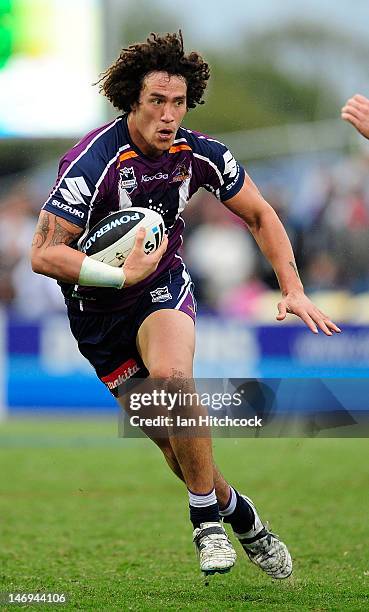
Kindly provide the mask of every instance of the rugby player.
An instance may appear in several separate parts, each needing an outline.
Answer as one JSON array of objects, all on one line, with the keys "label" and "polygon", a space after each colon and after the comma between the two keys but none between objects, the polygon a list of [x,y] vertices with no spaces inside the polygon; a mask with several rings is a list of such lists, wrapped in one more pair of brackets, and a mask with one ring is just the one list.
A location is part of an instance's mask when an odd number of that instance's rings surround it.
[{"label": "rugby player", "polygon": [[[119,397],[119,382],[131,377],[162,379],[180,388],[181,380],[192,380],[195,339],[194,322],[196,309],[191,279],[179,254],[184,224],[181,213],[194,193],[201,187],[207,189],[229,209],[245,221],[262,251],[274,268],[282,292],[277,320],[285,319],[287,312],[298,315],[314,334],[320,329],[328,336],[340,330],[326,315],[316,308],[304,293],[289,240],[278,217],[225,145],[201,133],[180,127],[187,111],[200,104],[209,78],[209,66],[197,52],[184,53],[182,33],[161,35],[151,34],[147,41],[122,50],[118,59],[104,74],[100,81],[102,92],[121,113],[115,120],[89,133],[62,158],[56,183],[40,214],[32,249],[32,270],[58,280],[65,298],[71,329],[81,352],[93,365],[99,378]],[[167,436],[154,438],[174,473],[185,482],[189,497],[190,516],[194,529],[193,538],[198,551],[201,571],[208,573],[229,571],[237,556],[225,532],[222,519],[230,525],[250,559],[273,578],[282,579],[291,575],[292,561],[286,545],[263,524],[252,501],[228,484],[213,463],[210,435],[194,436],[176,436],[168,429]],[[160,212],[165,222],[167,236],[159,249],[150,255],[143,254],[144,231],[138,234],[135,246],[121,269],[91,259],[78,250],[78,245],[91,227],[111,212],[132,206],[147,207]],[[118,397],[124,407],[124,398]]]},{"label": "rugby player", "polygon": [[355,127],[360,134],[369,139],[369,99],[360,94],[355,94],[352,98],[348,99],[341,111],[341,117]]}]

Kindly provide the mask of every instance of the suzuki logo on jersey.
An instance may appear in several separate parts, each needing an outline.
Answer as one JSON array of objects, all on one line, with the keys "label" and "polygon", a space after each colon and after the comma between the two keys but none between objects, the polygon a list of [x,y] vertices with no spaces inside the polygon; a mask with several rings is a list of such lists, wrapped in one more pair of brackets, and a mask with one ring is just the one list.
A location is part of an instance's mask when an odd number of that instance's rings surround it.
[{"label": "suzuki logo on jersey", "polygon": [[65,183],[68,189],[60,188],[60,192],[64,200],[73,205],[86,204],[86,202],[83,196],[90,196],[92,195],[84,179],[81,175],[80,177],[65,178]]},{"label": "suzuki logo on jersey", "polygon": [[164,286],[166,287],[159,287],[153,291],[150,292],[152,298],[152,302],[164,302],[172,299],[172,296],[169,291],[168,286]]},{"label": "suzuki logo on jersey", "polygon": [[239,172],[238,170],[236,177],[231,183],[226,186],[226,190],[228,191],[232,189],[237,183],[239,178]]},{"label": "suzuki logo on jersey", "polygon": [[238,165],[236,161],[230,151],[227,150],[223,155],[224,162],[225,166],[224,170],[224,174],[229,174],[229,177],[232,178],[237,174]]},{"label": "suzuki logo on jersey", "polygon": [[168,179],[169,174],[163,174],[162,172],[158,172],[157,174],[151,176],[147,175],[142,175],[142,177],[141,181],[143,182],[147,182],[155,180]]},{"label": "suzuki logo on jersey", "polygon": [[78,217],[82,219],[84,218],[84,214],[83,211],[81,211],[75,208],[73,208],[69,205],[54,199],[53,199],[51,203],[54,206],[59,208],[60,209],[65,211],[74,216]]},{"label": "suzuki logo on jersey", "polygon": [[137,181],[133,166],[128,168],[123,168],[119,170],[120,176],[120,180],[119,185],[120,189],[125,189],[129,195],[131,193],[137,188]]}]

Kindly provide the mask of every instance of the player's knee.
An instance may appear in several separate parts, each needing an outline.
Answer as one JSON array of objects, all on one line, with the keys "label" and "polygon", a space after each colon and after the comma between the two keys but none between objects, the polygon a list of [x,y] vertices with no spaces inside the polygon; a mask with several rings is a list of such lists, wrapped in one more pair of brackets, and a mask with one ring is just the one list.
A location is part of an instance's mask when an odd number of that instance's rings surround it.
[{"label": "player's knee", "polygon": [[183,367],[178,367],[174,368],[173,366],[163,363],[165,364],[157,364],[150,368],[150,377],[156,379],[167,381],[169,383],[176,383],[180,385],[181,381],[185,381],[187,379],[191,377],[191,373],[187,371],[187,368]]},{"label": "player's knee", "polygon": [[192,377],[192,373],[181,367],[174,368],[166,365],[162,366],[159,364],[150,371],[150,377],[156,381],[158,381],[158,387],[168,393],[173,395],[182,392],[194,392],[194,382]]}]

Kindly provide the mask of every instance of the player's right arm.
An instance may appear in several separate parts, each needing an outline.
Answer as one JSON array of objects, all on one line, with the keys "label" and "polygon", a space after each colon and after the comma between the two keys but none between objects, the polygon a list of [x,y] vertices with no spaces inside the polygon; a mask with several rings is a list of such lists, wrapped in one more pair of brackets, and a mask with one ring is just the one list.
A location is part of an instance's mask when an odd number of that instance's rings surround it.
[{"label": "player's right arm", "polygon": [[356,94],[346,102],[345,106],[341,109],[341,117],[353,125],[357,130],[360,133],[365,137],[369,139],[369,99],[359,94]]},{"label": "player's right arm", "polygon": [[72,241],[76,240],[83,230],[79,227],[68,221],[51,213],[45,211],[41,211],[33,239],[31,251],[31,262],[33,271],[53,278],[57,280],[75,284],[78,280],[81,267],[85,255],[82,253],[68,246]]},{"label": "player's right arm", "polygon": [[31,262],[33,271],[64,282],[88,286],[120,288],[136,284],[155,271],[161,258],[166,251],[168,239],[165,235],[161,246],[153,253],[146,255],[143,249],[145,234],[144,228],[138,231],[134,248],[126,260],[122,268],[115,268],[104,263],[96,261],[73,248],[69,246],[83,232],[82,228],[64,219],[42,209],[32,243]]}]

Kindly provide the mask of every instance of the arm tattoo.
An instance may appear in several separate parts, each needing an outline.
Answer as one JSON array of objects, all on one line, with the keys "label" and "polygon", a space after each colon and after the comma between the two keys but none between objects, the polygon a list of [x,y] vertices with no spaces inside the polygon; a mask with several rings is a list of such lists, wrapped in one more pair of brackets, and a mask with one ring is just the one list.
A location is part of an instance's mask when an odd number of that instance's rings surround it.
[{"label": "arm tattoo", "polygon": [[64,227],[58,221],[56,217],[54,217],[55,221],[53,224],[51,216],[47,213],[42,213],[39,219],[33,240],[32,246],[39,248],[45,246],[45,248],[62,244],[66,244],[67,245],[81,233],[77,227],[75,231],[73,231]]},{"label": "arm tattoo", "polygon": [[46,215],[42,215],[38,222],[33,240],[32,245],[38,248],[42,247],[46,241],[49,230],[49,217],[46,213]]},{"label": "arm tattoo", "polygon": [[290,261],[289,264],[293,269],[298,279],[300,280],[300,278],[296,265],[293,261]]},{"label": "arm tattoo", "polygon": [[75,238],[76,234],[66,229],[60,224],[55,219],[55,226],[54,231],[52,235],[51,240],[48,246],[55,246],[61,244],[68,244]]}]

